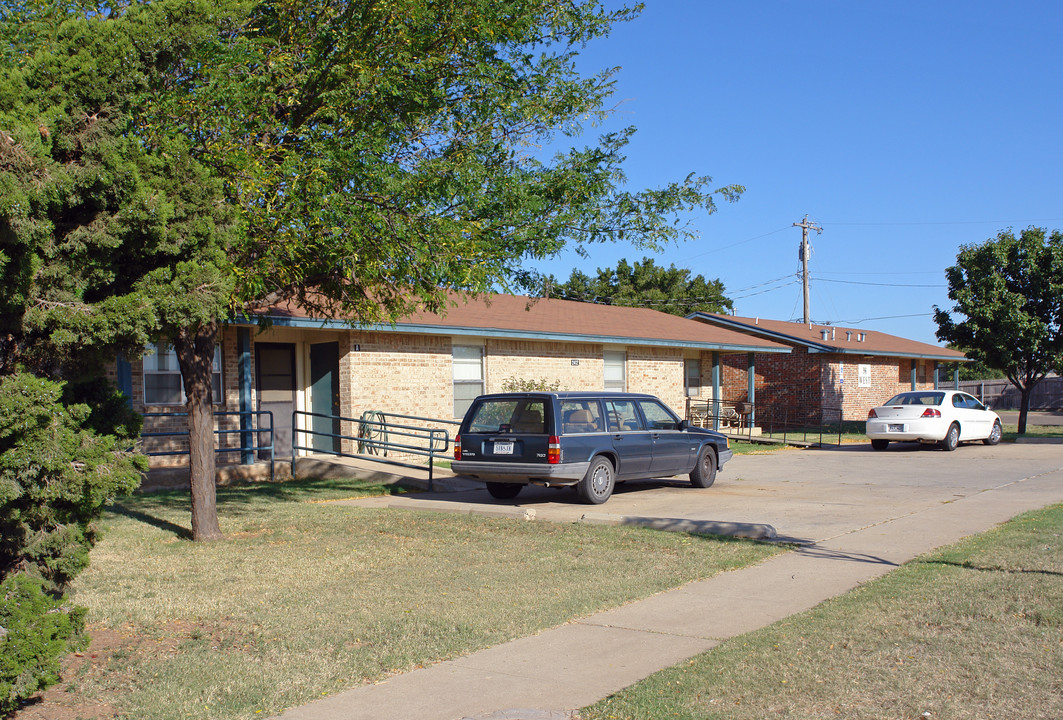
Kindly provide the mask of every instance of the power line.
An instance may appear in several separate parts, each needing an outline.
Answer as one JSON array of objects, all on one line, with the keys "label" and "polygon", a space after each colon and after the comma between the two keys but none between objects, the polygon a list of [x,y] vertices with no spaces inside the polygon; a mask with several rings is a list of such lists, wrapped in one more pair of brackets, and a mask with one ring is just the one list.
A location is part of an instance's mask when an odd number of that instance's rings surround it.
[{"label": "power line", "polygon": [[825,279],[817,278],[815,282],[846,284],[871,286],[890,287],[928,288],[946,288],[946,285],[910,284],[888,283],[879,283],[855,281]]}]

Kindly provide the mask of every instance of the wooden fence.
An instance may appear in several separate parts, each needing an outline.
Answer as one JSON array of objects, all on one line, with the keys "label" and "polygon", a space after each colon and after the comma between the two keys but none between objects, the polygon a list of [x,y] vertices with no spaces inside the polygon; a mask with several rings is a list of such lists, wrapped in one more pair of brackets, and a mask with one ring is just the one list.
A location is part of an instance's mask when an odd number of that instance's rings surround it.
[{"label": "wooden fence", "polygon": [[[973,395],[982,402],[991,406],[995,409],[1018,410],[1020,405],[1020,393],[1006,378],[976,381],[960,381],[960,389]],[[1030,408],[1037,410],[1054,410],[1063,409],[1063,377],[1053,376],[1044,379],[1035,387],[1031,395]]]}]

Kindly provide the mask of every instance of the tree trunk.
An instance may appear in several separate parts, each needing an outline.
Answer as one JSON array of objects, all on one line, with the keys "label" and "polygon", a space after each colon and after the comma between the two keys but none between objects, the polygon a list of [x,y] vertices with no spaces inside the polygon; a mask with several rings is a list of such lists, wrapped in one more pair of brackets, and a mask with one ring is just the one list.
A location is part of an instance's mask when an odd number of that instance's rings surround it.
[{"label": "tree trunk", "polygon": [[199,541],[219,539],[223,537],[219,524],[216,505],[216,478],[215,445],[212,393],[213,361],[218,327],[215,322],[182,331],[173,341],[184,383],[189,437],[190,486],[191,492],[191,525],[193,540]]},{"label": "tree trunk", "polygon": [[1027,418],[1029,410],[1031,397],[1033,388],[1026,383],[1020,388],[1020,409],[1018,421],[1018,434],[1022,435],[1025,434],[1027,425]]}]

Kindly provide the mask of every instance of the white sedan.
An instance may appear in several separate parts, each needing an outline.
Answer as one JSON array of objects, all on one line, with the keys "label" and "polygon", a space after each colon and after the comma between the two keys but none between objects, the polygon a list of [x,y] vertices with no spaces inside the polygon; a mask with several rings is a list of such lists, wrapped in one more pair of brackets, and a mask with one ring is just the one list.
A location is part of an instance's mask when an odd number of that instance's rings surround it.
[{"label": "white sedan", "polygon": [[901,393],[869,411],[865,430],[875,450],[885,450],[891,441],[936,443],[946,450],[954,450],[960,442],[980,440],[988,445],[996,445],[1000,441],[1002,433],[1000,419],[996,414],[969,394],[953,390],[927,390]]}]

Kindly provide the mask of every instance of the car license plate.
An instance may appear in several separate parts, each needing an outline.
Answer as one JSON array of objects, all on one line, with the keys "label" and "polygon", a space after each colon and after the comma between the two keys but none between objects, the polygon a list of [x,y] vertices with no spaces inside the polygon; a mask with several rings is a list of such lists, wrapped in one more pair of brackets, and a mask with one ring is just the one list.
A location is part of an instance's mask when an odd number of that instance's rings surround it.
[{"label": "car license plate", "polygon": [[514,451],[514,442],[494,442],[494,454],[499,455],[512,455]]},{"label": "car license plate", "polygon": [[888,424],[888,432],[904,432],[904,424]]}]

